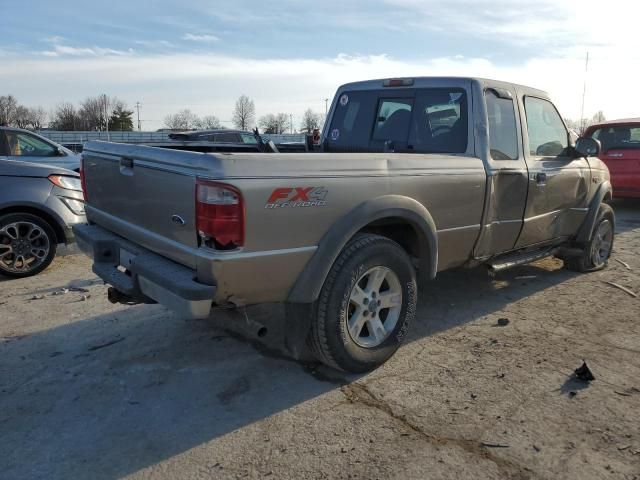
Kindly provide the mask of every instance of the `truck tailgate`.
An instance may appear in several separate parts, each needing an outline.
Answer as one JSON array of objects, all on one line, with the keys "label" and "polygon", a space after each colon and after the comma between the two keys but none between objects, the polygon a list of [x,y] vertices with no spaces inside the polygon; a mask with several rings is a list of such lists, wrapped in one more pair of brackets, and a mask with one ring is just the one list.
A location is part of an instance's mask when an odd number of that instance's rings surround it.
[{"label": "truck tailgate", "polygon": [[194,266],[196,261],[188,253],[197,247],[197,236],[195,220],[195,182],[197,174],[204,171],[201,153],[168,151],[156,148],[101,142],[88,142],[83,151],[83,172],[88,198],[88,219],[148,248],[152,248],[181,263]]}]

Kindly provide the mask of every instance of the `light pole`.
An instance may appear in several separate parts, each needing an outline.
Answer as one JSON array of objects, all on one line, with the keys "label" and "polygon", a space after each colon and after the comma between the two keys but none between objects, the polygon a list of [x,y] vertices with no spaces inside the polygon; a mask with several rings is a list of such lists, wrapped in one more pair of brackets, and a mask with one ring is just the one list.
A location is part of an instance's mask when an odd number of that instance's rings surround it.
[{"label": "light pole", "polygon": [[140,111],[140,102],[136,102],[137,116],[138,131],[141,131]]}]

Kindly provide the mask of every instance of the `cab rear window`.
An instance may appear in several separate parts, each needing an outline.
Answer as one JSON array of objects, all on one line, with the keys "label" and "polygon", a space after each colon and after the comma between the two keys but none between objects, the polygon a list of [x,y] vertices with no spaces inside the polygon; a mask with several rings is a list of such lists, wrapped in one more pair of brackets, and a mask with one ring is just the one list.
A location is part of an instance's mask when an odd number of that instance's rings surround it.
[{"label": "cab rear window", "polygon": [[640,126],[612,126],[603,128],[597,129],[591,134],[592,138],[599,140],[604,151],[615,149],[640,149]]},{"label": "cab rear window", "polygon": [[434,88],[430,89],[400,90],[379,90],[344,92],[339,98],[327,136],[327,149],[331,151],[394,151],[422,153],[463,153],[467,151],[468,133],[468,117],[467,94],[463,89],[448,89]]}]

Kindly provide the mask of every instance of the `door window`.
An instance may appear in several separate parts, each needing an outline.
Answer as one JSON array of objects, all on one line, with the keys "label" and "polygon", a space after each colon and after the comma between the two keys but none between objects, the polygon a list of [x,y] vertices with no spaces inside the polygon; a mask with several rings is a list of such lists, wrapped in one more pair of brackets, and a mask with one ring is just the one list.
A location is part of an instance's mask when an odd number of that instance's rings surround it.
[{"label": "door window", "polygon": [[525,108],[527,123],[527,130],[529,141],[530,154],[534,156],[558,156],[562,154],[569,145],[568,138],[568,133],[560,116],[551,102],[541,99],[533,97],[525,97]]},{"label": "door window", "polygon": [[32,135],[21,133],[8,131],[6,134],[8,147],[10,156],[50,157],[55,156],[59,153],[56,148],[48,143]]},{"label": "door window", "polygon": [[490,149],[491,159],[498,160],[514,160],[518,158],[518,146],[516,120],[513,100],[508,98],[499,98],[493,91],[489,90],[485,94],[488,117]]}]

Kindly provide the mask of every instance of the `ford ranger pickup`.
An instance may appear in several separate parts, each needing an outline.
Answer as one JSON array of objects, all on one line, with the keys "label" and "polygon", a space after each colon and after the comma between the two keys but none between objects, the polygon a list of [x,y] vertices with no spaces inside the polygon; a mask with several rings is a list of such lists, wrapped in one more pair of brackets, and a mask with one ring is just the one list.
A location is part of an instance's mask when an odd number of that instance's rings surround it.
[{"label": "ford ranger pickup", "polygon": [[287,345],[293,353],[308,345],[317,359],[335,368],[356,372],[367,371],[386,361],[401,344],[416,310],[418,286],[446,269],[484,265],[494,272],[552,255],[563,259],[568,269],[584,272],[605,268],[614,241],[614,214],[607,202],[613,197],[607,168],[598,157],[600,145],[596,138],[579,138],[574,145],[560,114],[545,92],[519,85],[476,78],[425,77],[372,80],[343,85],[337,90],[323,131],[321,153],[198,153],[103,142],[89,142],[83,151],[82,174],[88,224],[74,227],[79,247],[93,259],[93,271],[110,285],[110,300],[125,303],[160,303],[187,318],[206,318],[218,308],[241,309],[271,302],[286,307]]}]

